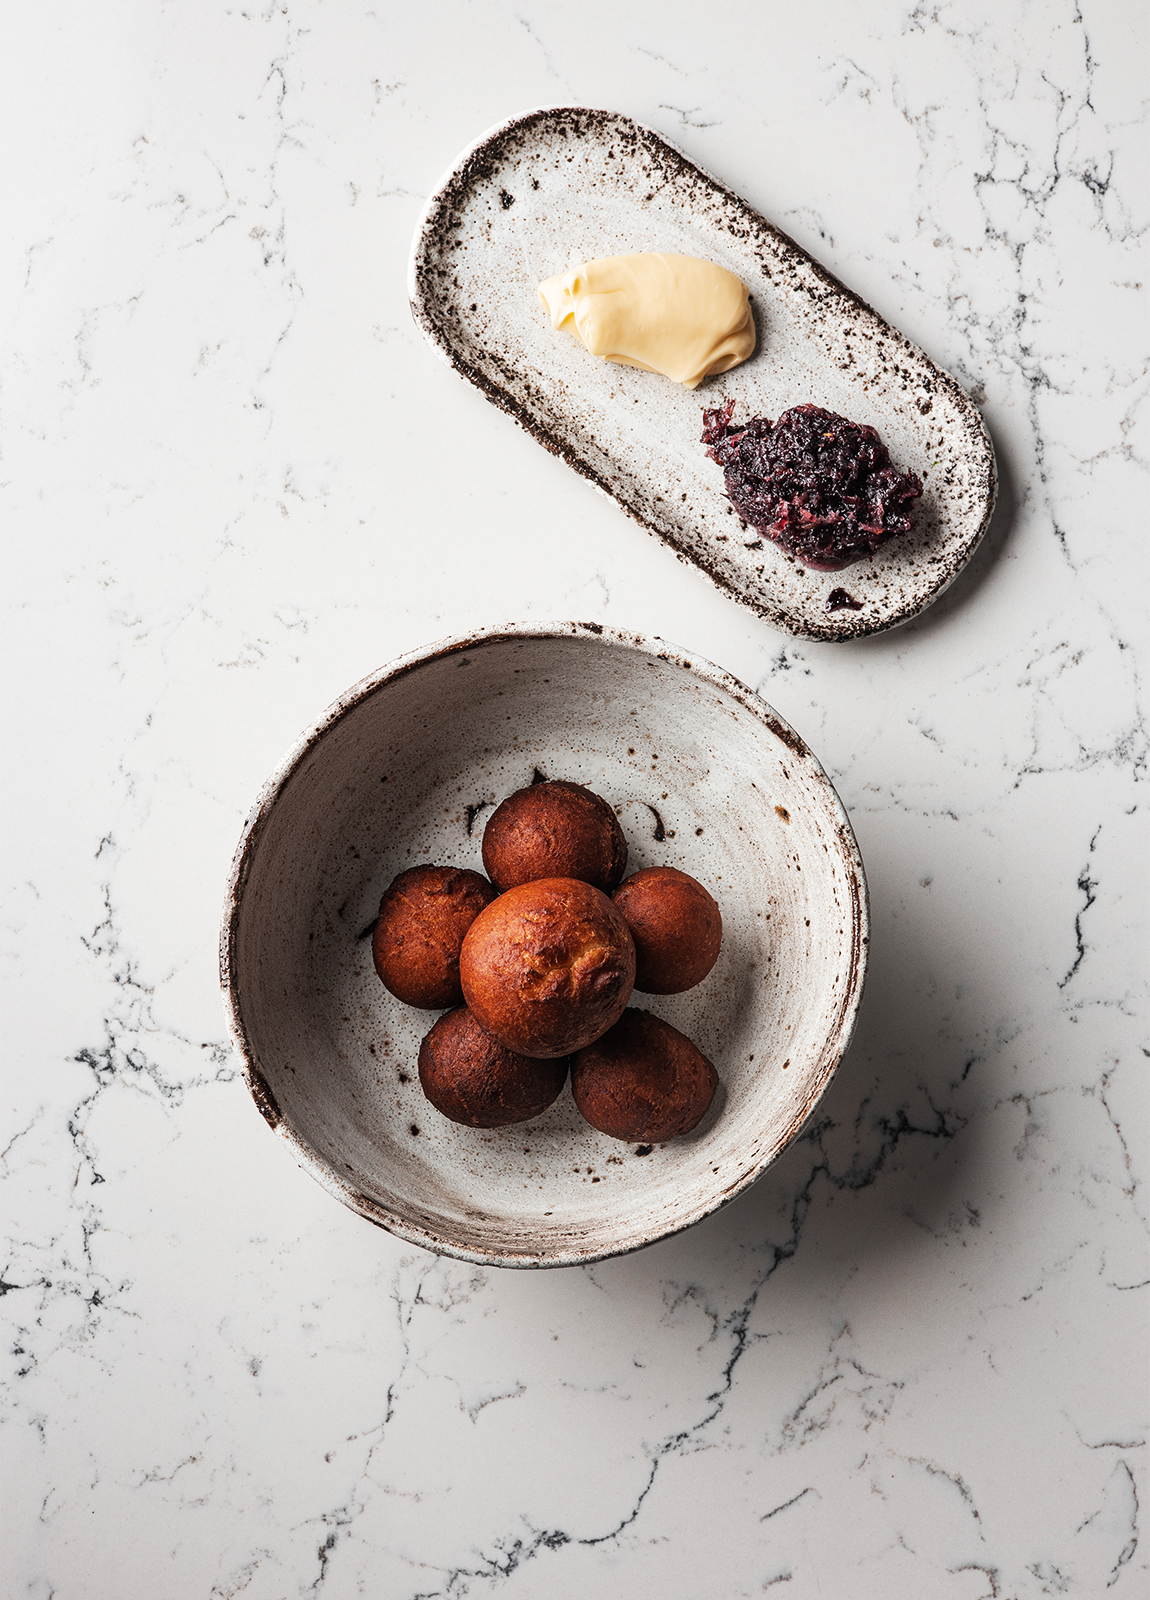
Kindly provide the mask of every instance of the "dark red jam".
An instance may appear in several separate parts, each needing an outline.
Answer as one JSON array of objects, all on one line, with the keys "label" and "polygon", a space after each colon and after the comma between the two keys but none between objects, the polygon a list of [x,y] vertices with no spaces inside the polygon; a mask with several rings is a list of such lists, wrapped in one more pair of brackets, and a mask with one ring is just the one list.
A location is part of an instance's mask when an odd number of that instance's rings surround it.
[{"label": "dark red jam", "polygon": [[862,602],[857,601],[843,587],[835,587],[828,595],[825,604],[825,611],[832,612],[847,609],[856,611],[862,609]]},{"label": "dark red jam", "polygon": [[726,492],[740,518],[809,567],[833,572],[872,555],[884,542],[911,529],[909,504],[923,493],[921,480],[913,473],[900,474],[891,464],[888,452],[875,430],[813,405],[800,405],[785,412],[774,422],[759,416],[738,427],[731,426],[734,400],[714,411],[704,411],[703,442],[709,446],[708,456],[724,469]]}]

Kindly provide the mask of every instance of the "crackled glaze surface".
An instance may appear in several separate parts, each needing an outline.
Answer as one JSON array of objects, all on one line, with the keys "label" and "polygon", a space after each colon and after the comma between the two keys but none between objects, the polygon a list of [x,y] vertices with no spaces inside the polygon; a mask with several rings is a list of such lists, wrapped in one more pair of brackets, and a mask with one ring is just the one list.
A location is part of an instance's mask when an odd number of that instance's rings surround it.
[{"label": "crackled glaze surface", "polygon": [[[730,594],[778,627],[807,638],[844,640],[903,623],[937,598],[967,562],[989,524],[997,489],[993,452],[977,411],[961,388],[799,247],[657,134],[618,114],[569,106],[526,113],[489,132],[464,153],[432,197],[415,237],[410,272],[412,313],[437,351],[531,433]],[[924,486],[911,531],[848,571],[857,608],[827,610],[835,575],[814,572],[742,523],[725,496],[721,474],[701,446],[702,409],[734,399],[736,420],[778,415],[795,405],[813,403],[878,429],[900,471],[916,471]],[[542,279],[592,257],[659,250],[700,255],[732,271],[750,290],[759,335],[749,361],[691,391],[652,374],[596,359],[555,333],[535,291]]]},{"label": "crackled glaze surface", "polygon": [[[540,633],[529,627],[453,640],[371,677],[337,702],[264,788],[236,855],[222,935],[222,972],[235,1037],[262,1113],[326,1187],[364,1215],[415,1242],[492,1265],[560,1266],[622,1253],[682,1229],[736,1197],[787,1147],[823,1093],[854,1027],[869,943],[863,871],[844,811],[804,742],[747,688],[661,645],[575,624]],[[507,1130],[462,1129],[435,1112],[420,1092],[415,1058],[434,1015],[398,1003],[376,979],[368,939],[383,891],[398,872],[426,861],[481,870],[482,813],[539,776],[582,782],[615,807],[629,844],[628,869],[672,864],[704,881],[722,902],[725,944],[707,981],[679,997],[634,996],[634,1004],[681,1028],[716,1066],[722,1087],[707,1116],[690,1138],[628,1147],[589,1128],[565,1092],[544,1116]]]},{"label": "crackled glaze surface", "polygon": [[[1145,72],[1132,43],[1145,8],[1119,0],[825,0],[817,7],[730,0],[719,24],[697,4],[589,1],[586,29],[538,0],[446,0],[425,8],[294,0],[258,7],[43,0],[12,10],[0,56],[7,149],[2,507],[10,728],[4,767],[4,1131],[0,1136],[3,1600],[773,1600],[1141,1600],[1147,1588],[1146,817],[1146,378],[1138,321],[1147,229]],[[220,1008],[217,939],[228,866],[254,798],[311,716],[382,663],[508,619],[574,618],[675,643],[749,684],[811,743],[847,809],[867,869],[873,941],[855,1038],[808,1128],[747,1192],[682,1234],[593,1266],[524,1273],[443,1258],[372,1225],[313,1182],[253,1105]],[[431,355],[409,313],[410,240],[444,171],[475,135],[533,104],[609,106],[673,142],[796,241],[958,380],[989,425],[1002,481],[992,527],[947,594],[902,629],[830,644],[782,635],[681,561]]]}]

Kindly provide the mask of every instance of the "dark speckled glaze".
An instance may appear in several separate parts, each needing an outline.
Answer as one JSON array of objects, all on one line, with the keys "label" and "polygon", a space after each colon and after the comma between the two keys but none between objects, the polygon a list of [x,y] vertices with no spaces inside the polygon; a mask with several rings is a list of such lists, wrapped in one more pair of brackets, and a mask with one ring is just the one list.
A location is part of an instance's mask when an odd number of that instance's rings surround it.
[{"label": "dark speckled glaze", "polygon": [[[799,736],[758,697],[731,677],[656,640],[615,633],[595,623],[508,625],[435,645],[383,669],[349,690],[301,739],[258,796],[234,858],[221,934],[221,974],[229,1020],[255,1104],[272,1129],[325,1188],[365,1217],[411,1242],[491,1266],[567,1266],[629,1251],[688,1226],[739,1195],[792,1141],[825,1090],[850,1039],[862,992],[869,934],[865,876],[848,820],[826,776]],[[721,906],[726,938],[714,969],[687,994],[643,997],[643,1006],[688,1036],[718,1070],[721,1088],[703,1121],[686,1137],[631,1149],[589,1127],[566,1092],[531,1122],[506,1129],[462,1127],[440,1115],[420,1093],[416,1062],[429,1015],[400,1003],[378,982],[364,933],[396,872],[428,859],[478,867],[476,808],[529,783],[534,772],[587,784],[617,811],[636,867],[669,864],[706,882]]]},{"label": "dark speckled glaze", "polygon": [[[956,383],[789,238],[654,131],[609,111],[562,107],[527,112],[493,129],[460,157],[429,202],[414,239],[408,287],[415,321],[438,353],[535,437],[739,602],[795,636],[840,641],[894,627],[918,614],[944,591],[969,559],[990,521],[997,484],[992,447],[976,407]],[[775,415],[799,403],[816,404],[877,428],[900,470],[915,471],[926,485],[910,533],[850,570],[860,610],[826,610],[832,575],[813,572],[739,523],[699,439],[702,412],[732,397],[739,415]],[[759,335],[757,353],[744,365],[689,392],[661,377],[598,360],[553,328],[535,292],[540,279],[590,256],[660,249],[708,257],[739,275],[750,289]]]}]

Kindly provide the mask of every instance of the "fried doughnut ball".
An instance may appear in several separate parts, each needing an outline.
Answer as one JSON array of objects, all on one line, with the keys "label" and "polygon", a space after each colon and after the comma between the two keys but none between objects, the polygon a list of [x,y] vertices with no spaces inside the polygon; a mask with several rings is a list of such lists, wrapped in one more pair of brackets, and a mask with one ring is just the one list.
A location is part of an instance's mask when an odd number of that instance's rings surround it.
[{"label": "fried doughnut ball", "polygon": [[722,920],[718,904],[697,880],[676,868],[664,866],[642,869],[625,880],[612,897],[630,927],[636,948],[636,990],[662,995],[682,993],[703,981],[718,959],[722,937]]},{"label": "fried doughnut ball", "polygon": [[483,876],[473,871],[423,864],[400,872],[384,894],[372,940],[372,956],[378,976],[393,995],[409,1005],[430,1010],[461,1004],[463,997],[459,976],[459,958],[464,936],[477,915],[496,897],[497,891]]},{"label": "fried doughnut ball", "polygon": [[575,1055],[572,1065],[572,1092],[579,1111],[592,1126],[609,1136],[629,1142],[660,1143],[693,1130],[709,1109],[719,1080],[712,1064],[684,1034],[652,1014],[629,1008],[610,1031]]},{"label": "fried doughnut ball", "polygon": [[632,992],[635,967],[634,945],[624,919],[605,895],[589,884],[569,878],[553,878],[516,886],[494,900],[474,921],[465,936],[460,957],[460,975],[466,1002],[480,1024],[510,1050],[532,1057],[553,1058],[566,1055],[597,1038],[619,1018]]},{"label": "fried doughnut ball", "polygon": [[425,1096],[446,1118],[466,1126],[481,1128],[503,1127],[528,1120],[544,1112],[560,1094],[568,1074],[567,1058],[542,1061],[511,1052],[485,1031],[466,1007],[459,1007],[440,1017],[421,1043],[418,1059],[419,1078]]},{"label": "fried doughnut ball", "polygon": [[557,878],[572,878],[587,882],[609,895],[619,883],[626,869],[627,845],[614,811],[604,800],[579,784],[556,780],[536,784],[513,793],[493,812],[483,833],[482,855],[485,871],[501,892],[530,881]]}]

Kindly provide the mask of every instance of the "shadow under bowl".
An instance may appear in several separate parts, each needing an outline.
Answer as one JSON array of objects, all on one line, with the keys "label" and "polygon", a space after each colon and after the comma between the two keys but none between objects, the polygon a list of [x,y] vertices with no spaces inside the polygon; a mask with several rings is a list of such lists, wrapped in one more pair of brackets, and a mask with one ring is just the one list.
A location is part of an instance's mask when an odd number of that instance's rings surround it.
[{"label": "shadow under bowl", "polygon": [[[868,912],[863,866],[843,806],[803,741],[754,693],[720,670],[653,641],[576,623],[496,627],[407,656],[352,687],[302,738],[261,791],[235,853],[221,933],[221,976],[231,1032],[258,1109],[308,1172],[352,1209],[407,1241],[486,1265],[533,1267],[581,1264],[633,1250],[694,1224],[743,1192],[792,1141],[826,1087],[852,1035],[866,967]],[[481,869],[480,844],[487,809],[538,776],[582,782],[615,806],[630,847],[628,869],[672,864],[704,882],[723,910],[724,948],[707,980],[684,995],[632,999],[688,1034],[716,1066],[723,1090],[694,1134],[656,1147],[623,1145],[588,1127],[565,1090],[544,1116],[506,1129],[477,1131],[448,1122],[421,1095],[415,1061],[434,1016],[396,1001],[375,977],[369,939],[382,893],[398,871],[425,861]]]}]

